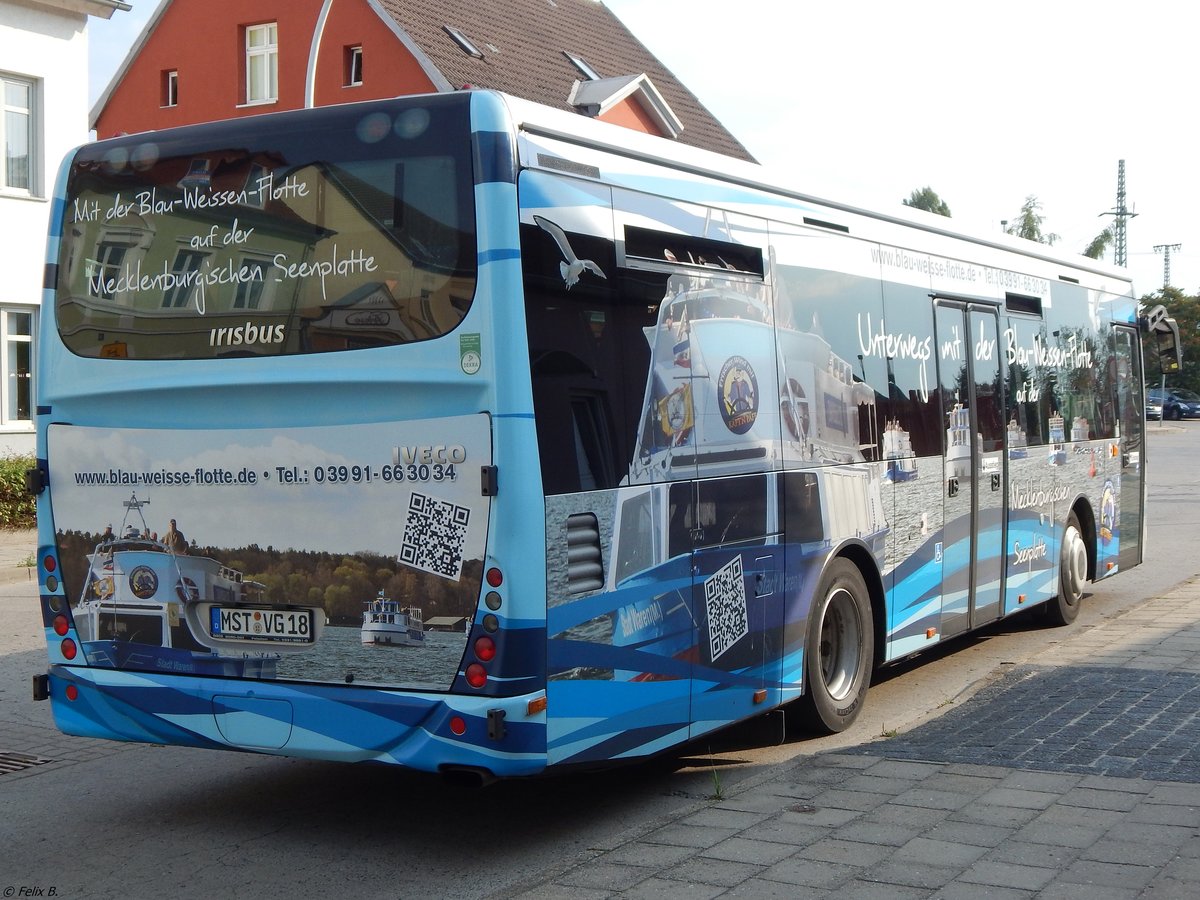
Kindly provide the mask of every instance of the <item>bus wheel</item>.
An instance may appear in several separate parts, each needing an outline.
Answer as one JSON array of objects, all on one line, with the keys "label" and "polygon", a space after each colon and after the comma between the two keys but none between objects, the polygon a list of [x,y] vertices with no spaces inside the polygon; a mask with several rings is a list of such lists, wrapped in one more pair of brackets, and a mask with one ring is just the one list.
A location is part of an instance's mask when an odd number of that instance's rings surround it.
[{"label": "bus wheel", "polygon": [[874,648],[874,630],[866,585],[858,568],[846,559],[835,559],[827,569],[815,594],[809,618],[804,657],[806,686],[804,694],[788,707],[790,723],[800,730],[813,733],[831,734],[843,731],[854,722],[862,708],[870,682]]},{"label": "bus wheel", "polygon": [[1077,618],[1084,593],[1088,566],[1087,548],[1076,516],[1073,511],[1068,518],[1061,544],[1059,566],[1060,564],[1059,594],[1045,605],[1045,620],[1052,625],[1063,626],[1070,624]]}]

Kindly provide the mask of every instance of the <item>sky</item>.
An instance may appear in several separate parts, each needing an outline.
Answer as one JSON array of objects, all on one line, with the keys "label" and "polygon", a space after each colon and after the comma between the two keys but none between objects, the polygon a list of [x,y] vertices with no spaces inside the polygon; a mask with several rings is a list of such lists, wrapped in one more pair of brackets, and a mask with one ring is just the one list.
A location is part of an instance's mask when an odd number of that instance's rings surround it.
[{"label": "sky", "polygon": [[[606,0],[606,4],[759,160],[803,192],[886,211],[927,185],[949,205],[956,224],[973,231],[1001,231],[1001,221],[1014,220],[1030,194],[1040,201],[1044,232],[1059,235],[1058,246],[1079,253],[1115,217],[1119,160],[1125,159],[1127,220],[1128,263],[1139,295],[1160,289],[1164,278],[1164,253],[1155,246],[1181,245],[1170,253],[1171,284],[1191,294],[1200,293],[1200,219],[1188,207],[1200,200],[1200,171],[1194,163],[1196,135],[1194,43],[1200,8],[1165,0],[1008,0],[1004,4],[938,0],[739,0]],[[129,0],[132,11],[90,21],[90,96],[98,98],[158,2]]]}]

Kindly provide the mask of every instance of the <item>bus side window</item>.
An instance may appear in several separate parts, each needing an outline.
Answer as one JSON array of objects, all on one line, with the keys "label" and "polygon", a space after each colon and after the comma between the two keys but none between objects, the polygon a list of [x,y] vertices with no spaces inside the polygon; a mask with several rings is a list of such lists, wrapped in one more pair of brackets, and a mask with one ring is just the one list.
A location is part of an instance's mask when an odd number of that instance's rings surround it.
[{"label": "bus side window", "polygon": [[698,481],[698,509],[703,536],[697,540],[697,546],[716,546],[762,539],[766,533],[766,507],[767,475],[762,474]]},{"label": "bus side window", "polygon": [[790,544],[820,542],[824,540],[818,479],[814,473],[790,471],[781,474],[782,483],[780,519],[783,523],[785,542]]}]

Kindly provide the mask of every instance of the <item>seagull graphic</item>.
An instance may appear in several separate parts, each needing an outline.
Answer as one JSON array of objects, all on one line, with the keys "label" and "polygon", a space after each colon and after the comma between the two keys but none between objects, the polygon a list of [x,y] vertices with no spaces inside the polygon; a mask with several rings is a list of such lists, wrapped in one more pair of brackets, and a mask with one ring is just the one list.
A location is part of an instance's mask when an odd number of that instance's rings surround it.
[{"label": "seagull graphic", "polygon": [[535,214],[533,218],[536,224],[549,234],[555,240],[565,261],[560,263],[560,272],[564,280],[566,289],[570,290],[580,279],[582,272],[586,270],[606,280],[606,277],[598,265],[590,259],[581,260],[577,257],[563,229],[553,222]]}]

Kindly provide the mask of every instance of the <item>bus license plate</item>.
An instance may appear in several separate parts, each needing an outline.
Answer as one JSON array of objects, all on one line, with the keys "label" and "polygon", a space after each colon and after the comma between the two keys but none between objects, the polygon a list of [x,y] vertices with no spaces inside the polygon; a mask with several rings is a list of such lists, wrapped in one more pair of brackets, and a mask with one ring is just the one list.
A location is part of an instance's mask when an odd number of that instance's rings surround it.
[{"label": "bus license plate", "polygon": [[313,623],[311,610],[256,609],[240,607],[231,608],[213,606],[211,610],[211,632],[216,638],[296,643],[311,643],[313,639]]}]

